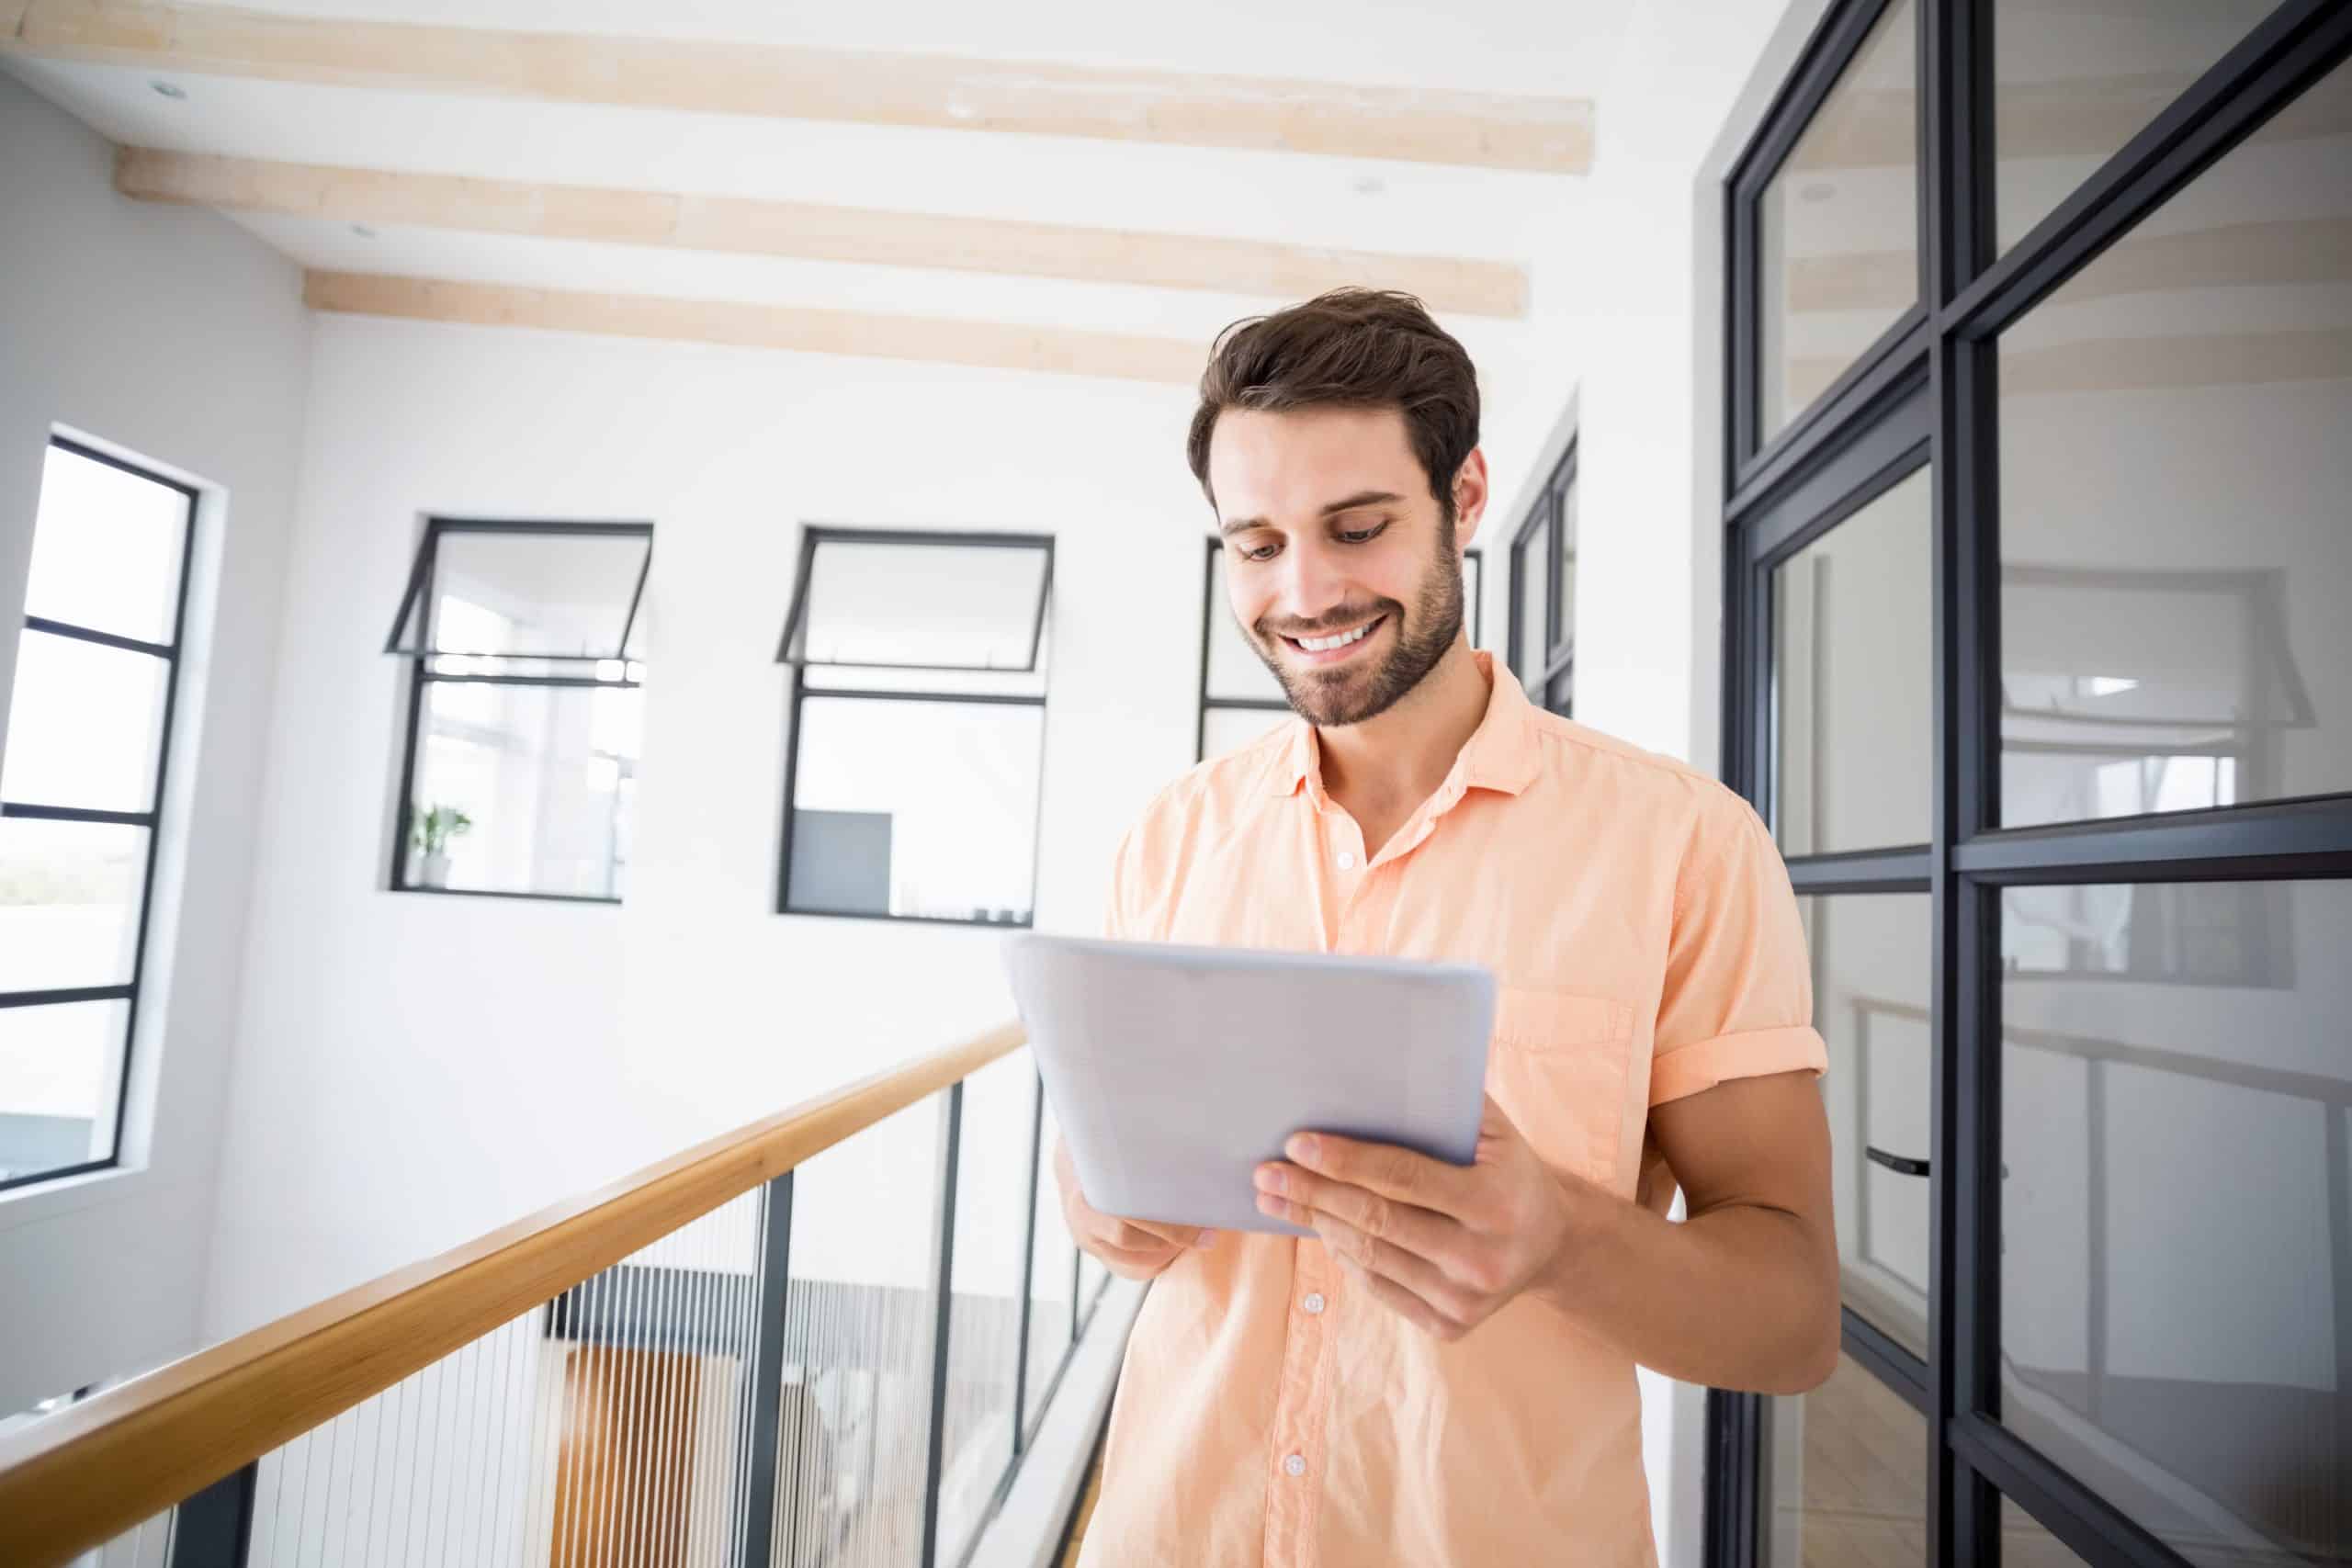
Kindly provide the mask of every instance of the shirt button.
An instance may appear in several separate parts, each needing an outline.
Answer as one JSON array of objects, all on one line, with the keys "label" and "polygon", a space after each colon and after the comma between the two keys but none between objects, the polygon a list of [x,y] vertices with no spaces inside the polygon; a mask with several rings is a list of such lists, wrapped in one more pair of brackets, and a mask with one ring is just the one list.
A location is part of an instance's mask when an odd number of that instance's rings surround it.
[{"label": "shirt button", "polygon": [[1356,857],[1353,852],[1342,850],[1337,856],[1337,864],[1341,871],[1351,871],[1356,863]]},{"label": "shirt button", "polygon": [[1309,1314],[1318,1314],[1323,1312],[1327,1303],[1324,1295],[1319,1292],[1311,1292],[1305,1296],[1301,1304],[1304,1311]]},{"label": "shirt button", "polygon": [[1303,1476],[1306,1467],[1303,1455],[1293,1453],[1285,1458],[1283,1462],[1283,1467],[1286,1474],[1294,1478]]}]

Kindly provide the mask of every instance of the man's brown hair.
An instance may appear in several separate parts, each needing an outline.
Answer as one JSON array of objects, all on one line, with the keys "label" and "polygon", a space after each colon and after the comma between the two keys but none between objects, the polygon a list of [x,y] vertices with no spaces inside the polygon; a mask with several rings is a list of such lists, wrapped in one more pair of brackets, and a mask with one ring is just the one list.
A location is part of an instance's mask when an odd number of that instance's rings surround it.
[{"label": "man's brown hair", "polygon": [[1227,409],[1279,412],[1321,406],[1400,409],[1410,442],[1446,520],[1453,519],[1452,482],[1479,439],[1479,396],[1474,366],[1463,346],[1435,322],[1420,300],[1408,293],[1349,288],[1330,291],[1275,313],[1235,322],[1219,334],[1200,383],[1201,403],[1192,421],[1188,442],[1189,466],[1212,500],[1207,474],[1211,439],[1218,417]]}]

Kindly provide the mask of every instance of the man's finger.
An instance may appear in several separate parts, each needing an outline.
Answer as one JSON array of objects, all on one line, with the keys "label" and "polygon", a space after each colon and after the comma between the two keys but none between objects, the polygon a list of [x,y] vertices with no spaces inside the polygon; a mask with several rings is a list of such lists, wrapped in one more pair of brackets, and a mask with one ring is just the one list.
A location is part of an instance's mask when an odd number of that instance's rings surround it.
[{"label": "man's finger", "polygon": [[1292,1162],[1314,1174],[1442,1213],[1455,1213],[1468,1193],[1464,1170],[1395,1145],[1368,1143],[1325,1134],[1299,1134],[1287,1140],[1284,1151]]},{"label": "man's finger", "polygon": [[1469,1303],[1462,1288],[1456,1285],[1441,1262],[1367,1235],[1327,1214],[1318,1213],[1312,1224],[1329,1250],[1341,1259],[1403,1288],[1452,1321],[1464,1321],[1469,1315]]},{"label": "man's finger", "polygon": [[1369,1271],[1350,1258],[1341,1260],[1355,1284],[1412,1324],[1439,1339],[1450,1342],[1460,1338],[1466,1329],[1442,1315],[1416,1294],[1395,1282]]},{"label": "man's finger", "polygon": [[1391,1241],[1422,1256],[1430,1256],[1448,1244],[1459,1224],[1450,1217],[1364,1188],[1317,1175],[1295,1166],[1276,1162],[1261,1168],[1255,1179],[1261,1190],[1270,1191],[1315,1211],[1332,1216],[1370,1235]]},{"label": "man's finger", "polygon": [[1198,1226],[1175,1224],[1140,1220],[1123,1220],[1124,1224],[1155,1238],[1181,1247],[1199,1246],[1204,1236],[1213,1236],[1214,1233]]}]

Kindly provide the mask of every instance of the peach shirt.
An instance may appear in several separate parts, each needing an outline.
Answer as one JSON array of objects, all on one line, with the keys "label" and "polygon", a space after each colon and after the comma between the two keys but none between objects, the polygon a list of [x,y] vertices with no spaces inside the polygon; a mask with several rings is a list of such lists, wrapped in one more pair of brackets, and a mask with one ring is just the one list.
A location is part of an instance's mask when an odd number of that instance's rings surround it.
[{"label": "peach shirt", "polygon": [[[1500,987],[1488,1091],[1553,1166],[1664,1212],[1674,1185],[1645,1130],[1648,1108],[1736,1077],[1826,1067],[1799,917],[1781,857],[1746,803],[1700,773],[1535,709],[1507,669],[1479,653],[1493,690],[1486,715],[1442,785],[1368,862],[1358,826],[1323,790],[1313,728],[1295,719],[1250,748],[1195,768],[1160,795],[1120,846],[1107,930],[1118,938],[1476,962],[1495,971]],[[1522,1296],[1456,1344],[1434,1340],[1355,1289],[1317,1241],[1231,1233],[1178,1260],[1153,1284],[1127,1349],[1106,1450],[1103,1488],[1083,1545],[1083,1568],[1316,1568],[1654,1564],[1634,1361],[1547,1305]]]}]

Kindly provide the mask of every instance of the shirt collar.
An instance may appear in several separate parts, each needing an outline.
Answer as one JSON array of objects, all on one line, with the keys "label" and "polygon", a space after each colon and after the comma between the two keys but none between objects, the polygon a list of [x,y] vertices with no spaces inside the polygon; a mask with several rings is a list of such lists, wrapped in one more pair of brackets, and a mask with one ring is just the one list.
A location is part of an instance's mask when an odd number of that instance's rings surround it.
[{"label": "shirt collar", "polygon": [[[1483,788],[1516,795],[1525,789],[1539,771],[1534,711],[1518,680],[1490,651],[1474,650],[1472,657],[1491,684],[1488,705],[1480,724],[1462,750],[1442,793]],[[1266,776],[1268,794],[1289,796],[1312,780],[1319,792],[1319,748],[1313,725],[1294,717],[1272,750]]]}]

